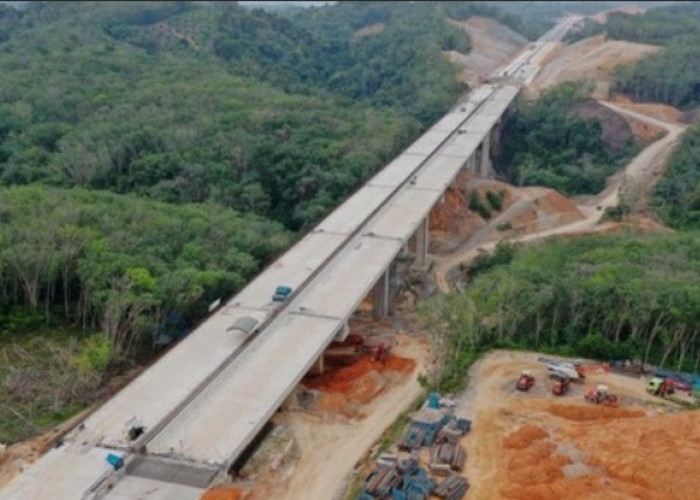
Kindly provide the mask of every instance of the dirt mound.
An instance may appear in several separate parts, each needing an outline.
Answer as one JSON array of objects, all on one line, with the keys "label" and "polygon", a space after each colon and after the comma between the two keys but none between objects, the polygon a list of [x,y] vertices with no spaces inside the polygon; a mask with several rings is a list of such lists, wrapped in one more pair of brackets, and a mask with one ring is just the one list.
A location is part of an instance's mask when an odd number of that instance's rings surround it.
[{"label": "dirt mound", "polygon": [[562,405],[552,404],[546,409],[550,414],[571,420],[578,421],[588,421],[604,419],[635,418],[643,417],[646,414],[642,411],[616,407],[610,407],[595,405],[577,406],[579,405]]},{"label": "dirt mound", "polygon": [[531,189],[527,188],[522,191],[529,195],[530,200],[524,200],[519,210],[513,213],[510,222],[514,232],[518,234],[522,234],[552,229],[561,225],[578,221],[585,218],[576,204],[553,189],[543,188]]},{"label": "dirt mound", "polygon": [[200,500],[242,500],[244,497],[244,493],[240,489],[232,487],[215,487],[215,488],[208,490],[202,495]]},{"label": "dirt mound", "polygon": [[632,63],[649,54],[657,52],[661,47],[622,41],[607,41],[604,35],[598,35],[580,41],[561,49],[554,60],[543,68],[534,81],[533,86],[541,90],[565,81],[594,81],[596,86],[593,96],[597,99],[604,99],[608,97],[610,85],[610,77],[612,70],[616,65]]},{"label": "dirt mound", "polygon": [[380,373],[390,371],[409,373],[415,368],[415,362],[411,359],[389,355],[384,363],[375,360],[370,356],[364,356],[351,365],[328,371],[322,375],[305,379],[302,384],[310,389],[314,389],[326,392],[350,393],[367,384],[369,378],[375,379]]},{"label": "dirt mound", "polygon": [[531,445],[534,441],[543,439],[548,437],[549,435],[545,430],[539,427],[531,425],[527,425],[506,437],[504,441],[504,445],[506,448],[519,449],[524,449]]},{"label": "dirt mound", "polygon": [[453,51],[444,52],[450,61],[466,68],[459,77],[471,86],[475,86],[482,82],[488,75],[510,60],[527,44],[527,40],[518,33],[492,19],[477,16],[464,21],[447,20],[449,23],[464,30],[469,34],[472,44],[472,50],[466,55]]}]

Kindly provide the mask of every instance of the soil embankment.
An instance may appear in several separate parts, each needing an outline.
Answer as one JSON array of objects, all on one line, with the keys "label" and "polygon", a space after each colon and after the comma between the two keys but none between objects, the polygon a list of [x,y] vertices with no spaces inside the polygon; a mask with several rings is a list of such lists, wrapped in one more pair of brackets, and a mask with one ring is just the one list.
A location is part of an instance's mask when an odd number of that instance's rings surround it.
[{"label": "soil embankment", "polygon": [[448,20],[449,23],[466,31],[469,35],[472,45],[472,50],[467,55],[454,51],[446,51],[445,54],[450,61],[464,68],[458,78],[466,83],[471,87],[475,87],[484,82],[486,77],[498,68],[512,59],[529,42],[523,36],[493,19],[475,16],[465,21]]}]

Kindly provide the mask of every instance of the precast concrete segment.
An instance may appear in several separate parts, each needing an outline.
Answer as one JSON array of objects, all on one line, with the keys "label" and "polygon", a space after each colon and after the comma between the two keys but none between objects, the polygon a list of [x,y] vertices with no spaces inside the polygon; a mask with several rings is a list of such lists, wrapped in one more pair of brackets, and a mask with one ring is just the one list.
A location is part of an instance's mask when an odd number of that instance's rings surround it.
[{"label": "precast concrete segment", "polygon": [[[429,168],[429,172],[422,173],[416,177],[416,182],[411,186],[418,189],[431,189],[443,192],[451,185],[459,172],[464,166],[471,153],[468,148],[458,150],[462,153],[460,156],[452,156],[443,154],[439,154],[432,160]],[[450,147],[456,147],[453,143]],[[477,140],[476,145],[480,144]]]},{"label": "precast concrete segment", "polygon": [[435,151],[446,138],[449,134],[443,132],[429,131],[425,133],[408,148],[406,149],[406,153],[413,154],[422,154],[429,155]]},{"label": "precast concrete segment", "polygon": [[[314,228],[314,231],[335,232],[333,233],[349,234],[353,231],[379,207],[390,195],[394,188],[390,186],[378,185],[365,185],[349,198]],[[403,167],[397,174],[397,178],[405,179],[407,173]]]},{"label": "precast concrete segment", "polygon": [[9,484],[0,490],[0,500],[38,500],[71,499],[80,500],[99,478],[113,470],[107,462],[106,457],[110,450],[88,446],[84,447],[69,447],[65,445],[50,450],[37,462],[25,470]]},{"label": "precast concrete segment", "polygon": [[220,311],[210,317],[184,340],[170,350],[150,368],[141,374],[123,389],[106,402],[79,427],[67,435],[66,440],[92,443],[109,447],[126,448],[131,444],[126,433],[128,424],[135,417],[148,430],[166,416],[171,409],[181,401],[222,362],[245,341],[245,336],[239,331],[226,331],[238,317],[251,316],[251,311],[240,311],[235,315],[224,314]]},{"label": "precast concrete segment", "polygon": [[275,303],[271,300],[276,287],[280,285],[290,286],[294,291],[311,276],[316,269],[338,248],[343,244],[347,237],[345,234],[337,234],[318,232],[310,232],[289,250],[271,264],[235,297],[229,302],[237,306],[258,308],[262,306],[273,308],[279,307],[279,303]]},{"label": "precast concrete segment", "polygon": [[[453,132],[458,127],[459,127],[464,120],[470,113],[466,112],[455,111],[447,114],[429,129],[429,131],[434,132],[442,133],[446,135]],[[470,102],[469,105],[475,109],[476,105]]]},{"label": "precast concrete segment", "polygon": [[385,238],[395,238],[403,242],[407,241],[415,232],[419,225],[439,199],[443,196],[443,191],[436,189],[425,189],[407,188],[396,196],[389,207],[383,212],[381,217],[368,225],[366,232]]},{"label": "precast concrete segment", "polygon": [[470,121],[466,128],[469,133],[477,134],[486,135],[493,127],[496,123],[500,117],[496,115],[486,115],[476,114]]},{"label": "precast concrete segment", "polygon": [[233,361],[219,377],[215,380],[148,445],[149,453],[184,458],[195,461],[224,466],[230,457],[239,455],[252,440],[331,341],[334,336],[328,332],[335,332],[342,322],[338,320],[287,314],[275,321],[275,328],[255,340],[249,349]]},{"label": "precast concrete segment", "polygon": [[353,241],[337,260],[321,273],[314,282],[314,286],[295,301],[293,309],[294,313],[323,314],[344,319],[349,317],[356,309],[394,259],[404,244],[398,239],[387,239],[378,237],[364,236]]},{"label": "precast concrete segment", "polygon": [[368,181],[367,185],[372,186],[380,186],[396,188],[404,182],[409,174],[417,168],[424,162],[428,155],[426,154],[409,154],[404,152],[396,158],[381,171]]},{"label": "precast concrete segment", "polygon": [[[160,481],[152,479],[126,475],[103,497],[107,500],[133,500],[137,499],[152,500],[199,500],[204,492],[204,489],[197,488],[180,484]],[[52,497],[57,499],[61,497]]]},{"label": "precast concrete segment", "polygon": [[[441,150],[437,157],[438,158],[447,158],[452,157],[465,161],[473,155],[483,139],[484,135],[483,133],[479,133],[467,132],[456,137],[455,140]],[[437,169],[432,169],[430,175],[431,176],[435,174]],[[417,182],[420,183],[421,178],[425,178],[427,175],[421,175]]]}]

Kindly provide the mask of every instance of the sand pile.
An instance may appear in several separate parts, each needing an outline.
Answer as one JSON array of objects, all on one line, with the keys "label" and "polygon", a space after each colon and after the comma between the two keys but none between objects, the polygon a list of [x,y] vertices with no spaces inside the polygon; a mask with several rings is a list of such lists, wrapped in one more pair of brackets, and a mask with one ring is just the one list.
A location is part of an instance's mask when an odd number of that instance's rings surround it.
[{"label": "sand pile", "polygon": [[202,496],[200,500],[240,500],[244,498],[243,492],[240,489],[232,487],[216,487],[206,491]]}]

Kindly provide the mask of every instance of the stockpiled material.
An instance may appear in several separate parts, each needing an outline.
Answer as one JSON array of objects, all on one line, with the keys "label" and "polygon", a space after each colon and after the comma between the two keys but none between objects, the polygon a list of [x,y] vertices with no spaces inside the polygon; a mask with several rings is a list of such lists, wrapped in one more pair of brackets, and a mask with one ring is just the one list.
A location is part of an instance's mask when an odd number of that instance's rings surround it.
[{"label": "stockpiled material", "polygon": [[441,498],[448,500],[461,500],[464,496],[469,488],[469,485],[466,479],[456,474],[453,474],[441,482],[436,488],[434,493]]},{"label": "stockpiled material", "polygon": [[441,444],[434,445],[430,451],[430,469],[435,472],[445,470],[442,466],[446,466],[450,469],[457,472],[461,472],[464,468],[466,460],[466,453],[463,447],[459,444],[446,442]]}]

